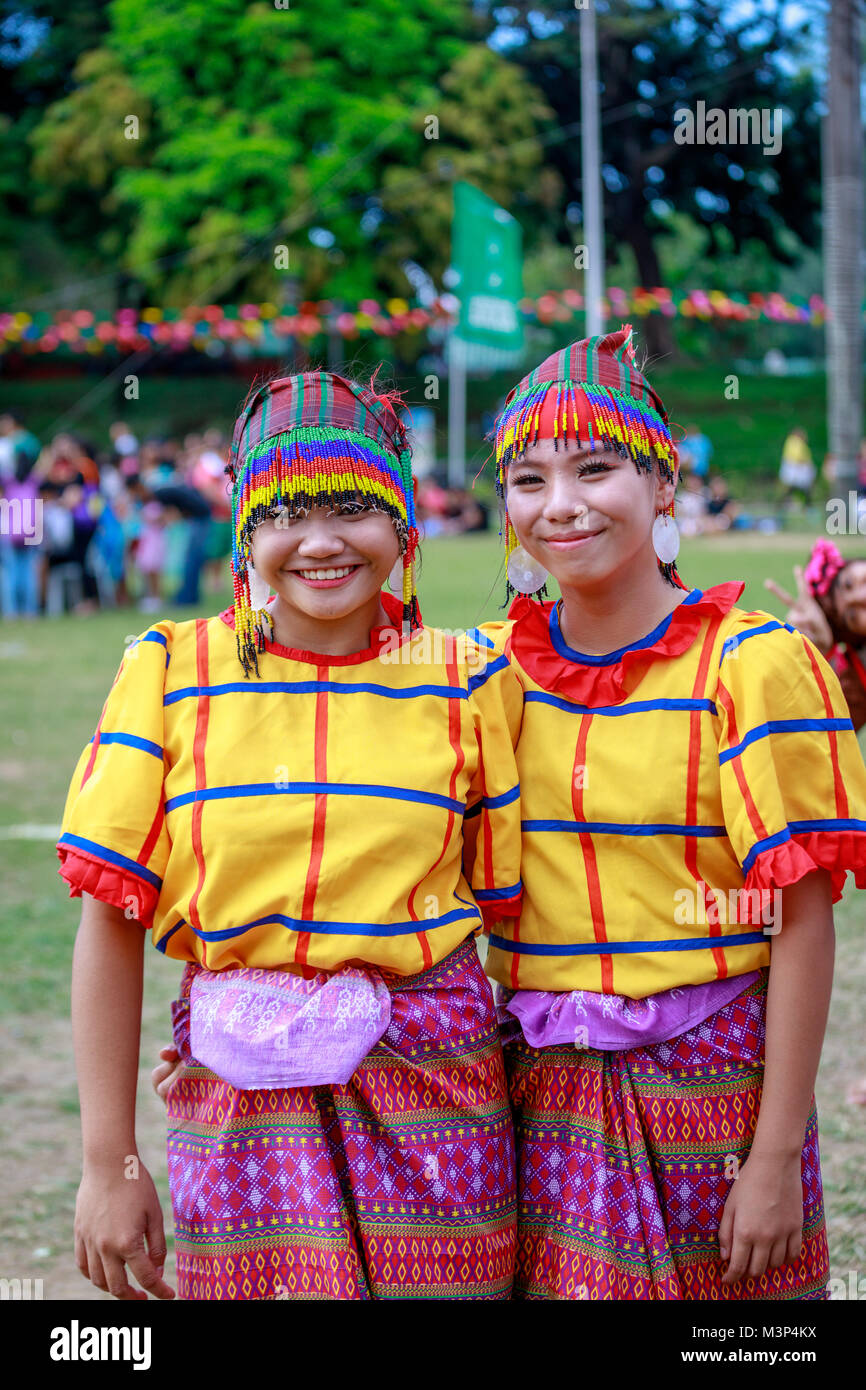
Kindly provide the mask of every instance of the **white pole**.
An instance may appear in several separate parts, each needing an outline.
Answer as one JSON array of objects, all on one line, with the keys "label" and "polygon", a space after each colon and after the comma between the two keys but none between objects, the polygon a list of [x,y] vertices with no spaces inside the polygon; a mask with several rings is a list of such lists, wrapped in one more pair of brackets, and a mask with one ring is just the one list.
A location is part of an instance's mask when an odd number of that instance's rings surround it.
[{"label": "white pole", "polygon": [[595,336],[604,332],[602,301],[604,290],[604,239],[600,158],[599,99],[597,67],[596,19],[592,0],[580,7],[582,201],[585,244],[587,248],[587,263],[584,279],[584,290],[587,336]]},{"label": "white pole", "polygon": [[860,18],[855,0],[833,0],[828,13],[828,70],[826,76],[826,99],[828,112],[823,124],[823,179],[827,373],[828,443],[836,462],[834,490],[842,498],[858,487],[858,456],[863,427],[863,358],[864,342],[862,322],[864,197],[863,148],[860,94]]},{"label": "white pole", "polygon": [[465,483],[466,390],[466,374],[465,345],[452,328],[448,338],[448,485],[462,489]]}]

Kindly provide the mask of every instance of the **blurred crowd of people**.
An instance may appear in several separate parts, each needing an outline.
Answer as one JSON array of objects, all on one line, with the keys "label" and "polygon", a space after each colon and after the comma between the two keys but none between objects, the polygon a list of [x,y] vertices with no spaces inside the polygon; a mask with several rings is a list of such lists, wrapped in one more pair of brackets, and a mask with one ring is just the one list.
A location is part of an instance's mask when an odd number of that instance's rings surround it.
[{"label": "blurred crowd of people", "polygon": [[[167,601],[180,605],[198,605],[203,587],[212,592],[227,585],[231,543],[231,488],[224,471],[229,442],[213,427],[183,437],[151,437],[140,440],[122,420],[113,423],[104,449],[73,433],[60,433],[43,445],[14,411],[0,415],[0,596],[4,617],[32,617],[136,603],[144,611],[159,611]],[[449,535],[488,529],[488,508],[467,490],[451,487],[431,476],[418,482],[417,512],[422,536]]]},{"label": "blurred crowd of people", "polygon": [[[229,443],[218,429],[211,428],[179,438],[150,436],[140,441],[125,422],[113,423],[104,448],[72,432],[59,433],[43,445],[14,410],[0,414],[0,600],[4,617],[30,617],[137,603],[143,611],[157,611],[166,603],[198,605],[203,587],[211,593],[226,586],[231,545],[230,485],[224,470]],[[754,517],[731,494],[724,476],[712,468],[713,444],[697,425],[689,425],[679,446],[681,466],[676,515],[682,535],[693,536],[733,529],[775,529],[778,518]],[[486,531],[490,523],[489,506],[471,490],[451,486],[434,474],[418,479],[416,510],[422,538]],[[818,476],[804,428],[794,426],[783,444],[777,500],[779,510],[811,503]],[[866,439],[861,450],[859,491],[866,509]],[[828,454],[821,470],[831,490],[836,482],[834,459]]]},{"label": "blurred crowd of people", "polygon": [[158,611],[167,600],[180,605],[198,605],[203,581],[212,590],[226,583],[225,564],[231,552],[230,482],[224,472],[227,444],[220,430],[208,429],[182,438],[152,437],[139,440],[121,420],[111,426],[106,447],[97,450],[92,441],[71,433],[58,433],[46,445],[40,442],[14,411],[0,415],[0,592],[4,617],[31,617],[136,603],[143,611]]}]

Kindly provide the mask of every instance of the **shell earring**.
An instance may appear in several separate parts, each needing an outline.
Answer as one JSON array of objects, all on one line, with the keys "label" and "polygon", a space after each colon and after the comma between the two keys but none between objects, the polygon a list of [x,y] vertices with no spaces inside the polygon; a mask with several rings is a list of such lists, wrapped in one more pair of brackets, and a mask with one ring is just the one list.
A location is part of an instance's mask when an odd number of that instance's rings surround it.
[{"label": "shell earring", "polygon": [[529,595],[536,593],[543,588],[549,577],[548,573],[519,543],[509,554],[507,565],[508,580],[512,588],[519,593]]},{"label": "shell earring", "polygon": [[657,514],[654,521],[652,531],[652,540],[655,553],[659,561],[664,564],[671,564],[676,560],[680,547],[680,535],[674,516],[663,512]]},{"label": "shell earring", "polygon": [[271,595],[271,589],[267,582],[259,575],[250,560],[247,571],[248,576],[251,610],[256,611],[265,608]]},{"label": "shell earring", "polygon": [[396,595],[402,595],[403,589],[404,561],[402,554],[395,563],[389,575],[388,582],[388,586],[391,592]]}]

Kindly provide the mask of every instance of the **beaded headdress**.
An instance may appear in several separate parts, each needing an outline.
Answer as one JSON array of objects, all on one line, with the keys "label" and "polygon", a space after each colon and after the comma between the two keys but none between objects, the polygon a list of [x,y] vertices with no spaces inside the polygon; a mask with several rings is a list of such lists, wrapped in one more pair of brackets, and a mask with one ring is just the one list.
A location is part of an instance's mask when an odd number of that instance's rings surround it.
[{"label": "beaded headdress", "polygon": [[239,659],[246,675],[258,668],[256,652],[264,651],[264,620],[273,636],[273,619],[266,608],[257,606],[251,591],[251,539],[256,527],[276,513],[300,517],[319,504],[339,508],[361,507],[386,513],[393,521],[403,550],[403,622],[412,630],[419,622],[415,582],[415,560],[418,537],[415,521],[411,453],[403,426],[392,405],[392,396],[382,395],[329,371],[317,370],[265,382],[251,393],[235,425],[227,470],[232,482],[232,565],[235,627]]},{"label": "beaded headdress", "polygon": [[[572,435],[575,442],[588,441],[592,448],[613,448],[622,458],[631,457],[637,468],[651,474],[656,467],[665,481],[677,482],[678,458],[664,404],[636,365],[632,325],[622,325],[618,331],[578,341],[552,354],[517,384],[507,397],[495,429],[496,492],[505,501],[506,468],[540,437],[553,438],[556,449]],[[519,543],[505,506],[504,532],[507,558]],[[673,586],[683,587],[674,562],[659,563],[660,571]],[[672,500],[665,512],[673,518],[675,505]]]}]

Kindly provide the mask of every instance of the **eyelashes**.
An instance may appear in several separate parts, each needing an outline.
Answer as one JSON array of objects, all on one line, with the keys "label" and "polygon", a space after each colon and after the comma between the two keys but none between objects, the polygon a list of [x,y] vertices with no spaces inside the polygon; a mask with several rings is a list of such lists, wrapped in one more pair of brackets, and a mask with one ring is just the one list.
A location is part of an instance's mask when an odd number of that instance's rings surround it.
[{"label": "eyelashes", "polygon": [[[610,466],[597,460],[579,468],[577,476],[581,478],[595,474],[599,475],[613,471]],[[538,475],[524,474],[511,479],[511,486],[519,486],[523,484],[544,482],[543,478]]]}]

